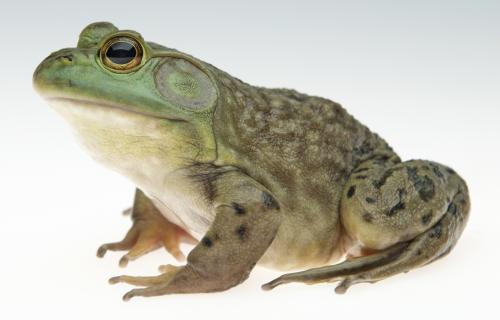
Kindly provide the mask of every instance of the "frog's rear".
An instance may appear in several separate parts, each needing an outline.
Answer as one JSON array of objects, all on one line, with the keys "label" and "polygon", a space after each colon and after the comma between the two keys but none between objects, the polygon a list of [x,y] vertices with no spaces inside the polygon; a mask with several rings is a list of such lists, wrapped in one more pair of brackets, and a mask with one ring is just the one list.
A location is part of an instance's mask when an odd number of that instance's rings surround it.
[{"label": "frog's rear", "polygon": [[109,23],[94,23],[83,30],[77,47],[56,51],[40,64],[34,75],[35,85],[58,109],[72,125],[85,146],[98,161],[127,176],[138,186],[132,212],[133,226],[122,241],[105,244],[99,248],[98,255],[103,256],[107,250],[129,250],[120,261],[121,266],[162,245],[180,261],[184,257],[178,246],[181,241],[197,243],[183,267],[165,266],[158,277],[114,277],[111,282],[124,282],[147,287],[130,291],[124,298],[175,293],[221,291],[242,282],[257,263],[281,269],[300,268],[326,265],[348,253],[352,259],[342,263],[285,275],[265,285],[265,290],[290,281],[308,282],[341,281],[336,291],[343,292],[351,285],[360,282],[373,282],[429,263],[447,254],[455,244],[467,221],[470,203],[465,182],[450,168],[434,162],[419,160],[402,162],[384,141],[352,117],[336,102],[284,89],[268,89],[251,86],[204,62],[182,52],[144,41],[137,32],[121,31]]}]

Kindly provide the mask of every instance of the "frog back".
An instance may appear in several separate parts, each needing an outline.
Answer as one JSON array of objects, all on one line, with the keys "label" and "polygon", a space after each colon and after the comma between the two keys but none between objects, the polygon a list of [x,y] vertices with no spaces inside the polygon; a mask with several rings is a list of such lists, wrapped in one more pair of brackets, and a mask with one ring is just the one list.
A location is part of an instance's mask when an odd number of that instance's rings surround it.
[{"label": "frog back", "polygon": [[331,203],[333,194],[340,190],[351,171],[361,162],[377,154],[393,153],[387,143],[354,118],[339,104],[330,100],[300,93],[294,90],[282,89],[271,89],[251,86],[227,75],[222,74],[218,77],[221,81],[221,100],[215,112],[214,130],[218,146],[218,162],[233,165],[242,169],[272,190],[284,189],[290,195],[307,192],[316,197],[323,197]]}]

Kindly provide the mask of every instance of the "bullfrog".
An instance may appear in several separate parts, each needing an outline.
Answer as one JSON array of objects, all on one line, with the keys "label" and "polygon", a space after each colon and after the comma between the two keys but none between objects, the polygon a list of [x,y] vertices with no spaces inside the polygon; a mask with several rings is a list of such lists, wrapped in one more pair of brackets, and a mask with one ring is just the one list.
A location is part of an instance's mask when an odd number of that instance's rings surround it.
[{"label": "bullfrog", "polygon": [[[257,87],[244,82],[210,64],[183,52],[144,40],[138,32],[120,29],[107,22],[97,22],[84,27],[75,48],[66,48],[52,53],[38,65],[33,76],[34,87],[70,125],[80,143],[96,161],[129,178],[137,188],[131,212],[132,227],[121,241],[103,244],[96,253],[100,258],[109,250],[126,252],[118,263],[122,266],[155,249],[164,248],[180,261],[180,265],[163,265],[156,276],[121,275],[110,279],[110,283],[125,283],[138,286],[124,295],[123,299],[181,293],[199,293],[223,291],[245,281],[256,264],[284,271],[283,275],[263,285],[265,291],[290,282],[316,283],[337,282],[336,293],[343,293],[352,285],[365,282],[372,283],[428,264],[448,254],[462,233],[469,216],[470,201],[466,183],[451,167],[423,159],[403,161],[384,140],[350,115],[338,102],[288,89]],[[195,245],[186,258],[178,246],[185,242]]]}]

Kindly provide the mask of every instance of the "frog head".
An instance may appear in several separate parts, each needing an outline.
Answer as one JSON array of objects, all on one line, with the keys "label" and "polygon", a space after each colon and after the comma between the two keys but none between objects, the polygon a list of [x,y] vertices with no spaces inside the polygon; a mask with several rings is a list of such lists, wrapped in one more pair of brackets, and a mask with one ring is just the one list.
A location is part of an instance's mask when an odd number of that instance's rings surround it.
[{"label": "frog head", "polygon": [[218,87],[208,64],[181,52],[145,41],[137,32],[118,29],[110,23],[98,22],[88,26],[81,32],[77,46],[56,51],[40,63],[33,76],[34,87],[74,128],[78,138],[96,159],[115,166],[117,161],[122,162],[125,170],[143,158],[173,170],[187,163],[209,161],[215,157],[215,143],[212,130],[212,119],[219,95]]}]

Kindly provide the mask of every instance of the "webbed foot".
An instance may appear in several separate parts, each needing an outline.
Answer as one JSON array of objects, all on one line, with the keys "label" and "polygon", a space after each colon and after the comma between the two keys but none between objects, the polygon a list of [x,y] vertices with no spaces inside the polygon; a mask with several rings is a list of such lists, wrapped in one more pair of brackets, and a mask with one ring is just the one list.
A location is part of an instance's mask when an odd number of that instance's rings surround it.
[{"label": "webbed foot", "polygon": [[133,224],[122,241],[103,244],[97,249],[97,257],[103,257],[108,250],[114,251],[129,250],[120,260],[119,265],[124,268],[129,262],[136,259],[145,254],[163,246],[163,247],[179,261],[185,260],[185,256],[181,251],[179,246],[182,241],[193,244],[198,241],[180,227],[167,220],[141,191],[137,189],[136,193],[132,213]]}]

